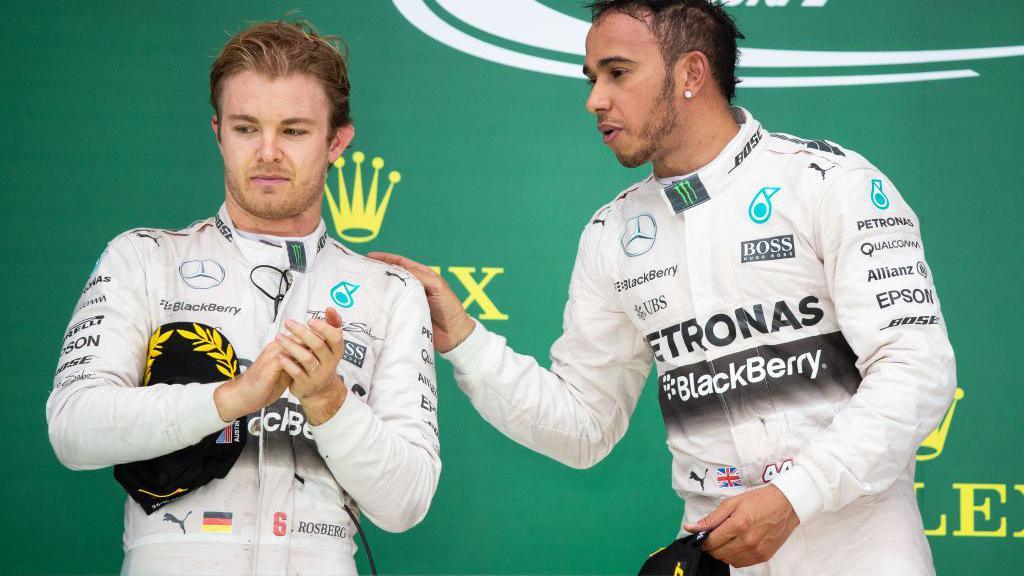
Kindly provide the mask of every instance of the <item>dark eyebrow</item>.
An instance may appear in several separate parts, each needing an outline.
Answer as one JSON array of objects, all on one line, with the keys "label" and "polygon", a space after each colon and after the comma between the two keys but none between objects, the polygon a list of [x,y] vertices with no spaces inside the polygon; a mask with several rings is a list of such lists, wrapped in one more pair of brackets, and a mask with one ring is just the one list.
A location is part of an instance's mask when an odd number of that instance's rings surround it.
[{"label": "dark eyebrow", "polygon": [[[304,124],[315,124],[314,120],[302,117],[293,117],[282,120],[281,124],[285,125]],[[231,120],[235,120],[257,124],[258,122],[256,118],[249,115],[239,114],[233,114],[228,117]]]},{"label": "dark eyebrow", "polygon": [[[621,56],[614,56],[601,59],[598,63],[598,69],[604,68],[613,64],[635,64],[636,62]],[[588,66],[584,65],[583,68],[583,75],[589,76],[593,73]]]}]

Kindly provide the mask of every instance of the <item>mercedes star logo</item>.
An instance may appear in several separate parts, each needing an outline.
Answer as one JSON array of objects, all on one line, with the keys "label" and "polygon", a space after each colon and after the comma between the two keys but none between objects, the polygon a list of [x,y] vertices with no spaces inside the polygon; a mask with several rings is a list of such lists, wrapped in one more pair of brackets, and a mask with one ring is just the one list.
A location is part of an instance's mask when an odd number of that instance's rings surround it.
[{"label": "mercedes star logo", "polygon": [[657,231],[657,226],[653,217],[649,214],[642,214],[628,220],[621,240],[621,244],[625,254],[631,257],[642,255],[648,251],[653,247]]},{"label": "mercedes star logo", "polygon": [[207,289],[215,287],[222,283],[225,277],[225,270],[219,263],[213,260],[187,260],[182,262],[179,268],[179,273],[182,279],[189,287],[199,289]]}]

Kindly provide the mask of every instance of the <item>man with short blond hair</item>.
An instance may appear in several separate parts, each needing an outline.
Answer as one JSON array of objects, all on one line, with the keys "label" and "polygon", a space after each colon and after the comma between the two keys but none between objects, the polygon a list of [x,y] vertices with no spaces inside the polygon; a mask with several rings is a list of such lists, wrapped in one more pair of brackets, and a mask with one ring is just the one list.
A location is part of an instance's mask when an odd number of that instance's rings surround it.
[{"label": "man with short blond hair", "polygon": [[212,126],[224,163],[225,201],[217,215],[180,230],[134,229],[115,237],[101,256],[71,319],[47,408],[50,440],[60,461],[73,470],[111,467],[130,497],[125,502],[124,573],[229,574],[258,573],[353,574],[359,510],[385,531],[405,531],[426,516],[440,473],[433,363],[422,351],[431,349],[430,320],[421,284],[398,269],[363,258],[328,236],[320,214],[326,171],[352,140],[347,63],[335,44],[305,23],[274,22],[254,25],[231,38],[210,70]]}]

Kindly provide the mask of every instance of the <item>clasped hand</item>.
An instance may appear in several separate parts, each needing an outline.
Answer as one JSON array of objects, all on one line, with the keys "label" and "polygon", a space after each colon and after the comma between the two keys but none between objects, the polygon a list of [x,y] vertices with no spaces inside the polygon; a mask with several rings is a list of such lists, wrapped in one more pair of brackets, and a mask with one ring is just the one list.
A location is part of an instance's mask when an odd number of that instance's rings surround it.
[{"label": "clasped hand", "polygon": [[298,399],[310,425],[322,424],[336,413],[347,396],[347,389],[335,371],[343,355],[344,344],[339,313],[333,308],[328,308],[325,314],[326,321],[313,318],[307,326],[291,320],[286,321],[287,333],[281,333],[265,347],[245,373],[217,388],[213,397],[221,420],[228,422],[261,409],[277,400],[287,388]]},{"label": "clasped hand", "polygon": [[735,567],[744,567],[768,561],[788,538],[800,521],[787,498],[778,488],[770,484],[726,499],[713,511],[697,522],[684,524],[683,529],[690,532],[710,531],[703,547],[709,554]]}]

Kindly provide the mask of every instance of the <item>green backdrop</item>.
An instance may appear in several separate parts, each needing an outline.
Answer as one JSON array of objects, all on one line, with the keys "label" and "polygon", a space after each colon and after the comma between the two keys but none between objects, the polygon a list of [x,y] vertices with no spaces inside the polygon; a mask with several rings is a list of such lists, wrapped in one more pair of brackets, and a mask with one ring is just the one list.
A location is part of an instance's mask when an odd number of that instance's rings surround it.
[{"label": "green backdrop", "polygon": [[[252,20],[277,18],[296,8],[324,32],[342,35],[350,47],[356,138],[352,146],[401,173],[377,238],[352,248],[399,252],[439,267],[460,295],[491,277],[469,309],[521,351],[543,358],[557,334],[579,231],[595,209],[650,169],[623,170],[604,147],[584,106],[588,87],[583,80],[502,64],[457,49],[420,30],[391,1],[68,2],[4,1],[0,21],[3,203],[8,230],[0,251],[6,271],[1,302],[7,345],[1,357],[6,445],[0,500],[6,524],[0,573],[115,573],[120,567],[123,494],[108,471],[71,472],[59,466],[48,444],[43,410],[66,321],[93,264],[109,239],[130,226],[180,227],[214,212],[224,196],[220,160],[209,126],[207,70],[227,35]],[[891,177],[918,213],[958,363],[962,398],[937,444],[939,456],[919,463],[920,501],[939,573],[997,574],[1024,559],[1024,465],[1021,461],[1020,338],[1022,175],[1024,5],[1017,0],[962,2],[863,0],[732,0],[729,8],[748,37],[741,46],[760,49],[863,52],[1011,47],[998,59],[991,53],[957,53],[958,61],[930,61],[872,64],[863,55],[774,60],[753,57],[741,70],[751,87],[739,90],[738,103],[752,110],[768,129],[836,141],[865,155]],[[608,574],[633,572],[654,547],[675,537],[683,507],[670,488],[670,459],[654,393],[642,396],[628,433],[609,457],[590,471],[572,471],[508,441],[480,419],[454,385],[448,364],[439,364],[443,476],[429,516],[419,527],[399,536],[368,529],[379,568],[388,573]],[[399,0],[406,8],[424,10],[475,45],[521,61],[581,63],[580,56],[516,37],[535,2]],[[951,70],[959,79],[817,87],[777,87],[826,75],[833,84],[868,75],[942,73]],[[471,21],[470,3],[503,9],[504,33]],[[543,5],[569,18],[588,19],[579,2],[544,0]],[[556,30],[547,38],[576,38]],[[324,206],[330,230],[338,226]]]}]

